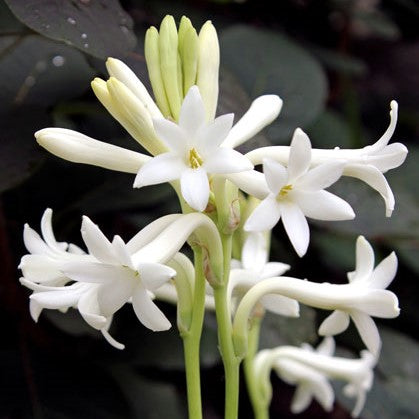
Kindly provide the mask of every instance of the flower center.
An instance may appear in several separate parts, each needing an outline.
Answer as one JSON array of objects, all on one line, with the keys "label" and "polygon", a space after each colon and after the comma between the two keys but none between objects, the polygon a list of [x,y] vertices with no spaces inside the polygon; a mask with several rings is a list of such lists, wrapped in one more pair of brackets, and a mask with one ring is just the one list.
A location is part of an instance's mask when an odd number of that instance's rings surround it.
[{"label": "flower center", "polygon": [[194,148],[192,148],[189,152],[189,164],[191,168],[196,169],[200,167],[203,163],[203,159],[202,158],[199,154],[197,150]]},{"label": "flower center", "polygon": [[282,199],[287,196],[289,192],[293,189],[293,186],[290,184],[283,186],[279,192],[276,198],[278,200]]}]

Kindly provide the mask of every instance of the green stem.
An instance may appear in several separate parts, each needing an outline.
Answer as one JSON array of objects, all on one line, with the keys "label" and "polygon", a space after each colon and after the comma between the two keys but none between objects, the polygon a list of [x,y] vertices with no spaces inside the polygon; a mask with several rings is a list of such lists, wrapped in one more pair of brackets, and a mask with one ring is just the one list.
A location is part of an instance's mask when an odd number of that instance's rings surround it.
[{"label": "green stem", "polygon": [[254,358],[258,349],[260,330],[262,319],[261,317],[254,317],[252,320],[248,341],[248,351],[244,359],[244,370],[248,393],[256,419],[269,419],[269,407],[261,399],[260,391],[258,388],[257,382],[254,375],[253,366]]},{"label": "green stem", "polygon": [[186,332],[182,333],[186,374],[188,403],[189,419],[202,419],[202,414],[201,392],[200,377],[200,341],[202,333],[203,321],[205,310],[205,279],[203,269],[202,250],[197,247],[194,248],[195,278],[194,295],[191,324],[190,329]]},{"label": "green stem", "polygon": [[219,347],[224,366],[225,376],[225,419],[237,419],[238,415],[239,387],[239,369],[240,361],[235,354],[232,337],[232,327],[231,316],[228,308],[227,295],[227,287],[230,270],[230,266],[232,245],[232,235],[221,234],[223,249],[224,278],[221,286],[214,288],[214,293],[218,331]]}]

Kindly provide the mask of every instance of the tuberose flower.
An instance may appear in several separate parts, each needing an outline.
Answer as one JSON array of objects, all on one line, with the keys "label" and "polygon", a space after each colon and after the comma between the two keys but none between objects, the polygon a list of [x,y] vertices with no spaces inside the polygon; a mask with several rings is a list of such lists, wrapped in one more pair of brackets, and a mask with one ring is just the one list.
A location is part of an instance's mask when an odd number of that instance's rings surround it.
[{"label": "tuberose flower", "polygon": [[374,253],[372,247],[364,237],[360,236],[357,240],[356,247],[356,267],[354,272],[347,273],[350,285],[353,289],[365,290],[365,302],[361,299],[345,309],[340,309],[336,310],[324,320],[319,329],[319,333],[326,336],[333,335],[340,333],[348,328],[350,317],[354,322],[362,339],[368,348],[373,354],[377,355],[380,349],[381,341],[378,330],[371,316],[386,318],[391,318],[398,314],[399,310],[395,305],[395,295],[386,289],[395,277],[397,270],[397,258],[394,251],[378,265],[374,268]]},{"label": "tuberose flower", "polygon": [[252,169],[253,165],[242,155],[234,150],[220,146],[227,136],[232,126],[233,120],[233,114],[222,115],[209,123],[206,122],[205,109],[197,86],[192,86],[184,100],[180,111],[179,124],[163,119],[154,120],[154,126],[158,135],[165,143],[168,148],[169,152],[158,155],[144,165],[139,171],[134,183],[134,187],[139,187],[172,181],[178,179],[180,180],[182,194],[187,203],[195,210],[202,211],[206,208],[208,202],[210,190],[208,175],[213,174],[235,173]]},{"label": "tuberose flower", "polygon": [[281,219],[292,244],[297,253],[301,257],[306,253],[309,242],[309,229],[306,217],[321,220],[345,220],[354,218],[355,214],[348,203],[335,195],[324,190],[338,180],[342,173],[344,165],[340,162],[329,162],[310,169],[311,159],[311,143],[306,134],[301,129],[296,129],[291,144],[287,167],[273,160],[265,159],[263,165],[266,182],[269,189],[269,194],[254,211],[245,223],[244,229],[248,231],[262,231],[270,229]]}]

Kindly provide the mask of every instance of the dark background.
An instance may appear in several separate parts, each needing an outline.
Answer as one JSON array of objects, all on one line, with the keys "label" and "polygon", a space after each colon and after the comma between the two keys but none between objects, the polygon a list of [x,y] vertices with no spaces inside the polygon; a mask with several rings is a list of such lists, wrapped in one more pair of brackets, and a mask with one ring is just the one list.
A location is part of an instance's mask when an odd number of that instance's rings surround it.
[{"label": "dark background", "polygon": [[[299,126],[308,132],[314,147],[361,147],[377,140],[388,126],[390,99],[399,101],[399,123],[393,140],[405,143],[410,151],[405,165],[387,175],[396,197],[396,209],[391,219],[384,217],[384,204],[378,194],[356,180],[340,181],[334,189],[352,204],[358,216],[354,222],[311,223],[312,237],[308,253],[301,261],[294,253],[280,225],[274,232],[271,259],[291,263],[293,276],[337,283],[346,281],[346,272],[354,268],[355,238],[362,233],[373,244],[378,262],[395,249],[400,261],[399,272],[390,289],[398,294],[402,311],[399,319],[379,322],[384,345],[373,388],[361,417],[366,418],[415,418],[419,416],[418,283],[418,186],[419,82],[419,3],[414,0],[332,0],[328,1],[292,0],[277,1],[275,12],[269,1],[106,1],[0,0],[0,331],[0,418],[186,418],[186,400],[181,345],[176,330],[154,335],[139,324],[129,306],[117,313],[111,332],[127,346],[123,353],[110,347],[98,333],[86,325],[74,310],[64,314],[46,310],[36,325],[28,314],[28,291],[19,285],[18,261],[25,252],[21,235],[25,221],[39,231],[40,218],[46,206],[54,209],[54,228],[58,239],[80,244],[79,230],[82,213],[90,216],[110,238],[117,233],[127,240],[155,217],[179,210],[169,186],[149,187],[146,192],[131,189],[133,176],[63,161],[38,148],[32,134],[41,127],[56,126],[75,129],[95,138],[138,150],[138,146],[96,100],[88,85],[94,76],[106,78],[104,60],[110,55],[126,61],[147,85],[143,46],[144,31],[151,25],[158,25],[165,14],[173,14],[177,22],[185,13],[197,28],[210,18],[218,30],[221,49],[221,92],[218,114],[234,111],[237,120],[255,97],[267,92],[277,94],[285,101],[280,117],[251,143],[252,147],[269,144],[289,144],[293,130]],[[202,346],[202,369],[205,418],[221,418],[223,409],[223,374],[217,350],[214,317],[208,314]],[[266,318],[261,346],[272,347],[281,343],[317,343],[316,328],[326,313],[306,309],[299,320]],[[338,383],[335,409],[328,415],[315,403],[299,417],[320,418],[347,418],[354,401],[344,399]],[[289,418],[289,405],[293,390],[272,376],[274,387],[271,417]],[[340,353],[355,357],[363,345],[352,328],[337,338]],[[251,418],[243,382],[240,418]],[[162,304],[163,309],[175,324],[175,307]]]}]

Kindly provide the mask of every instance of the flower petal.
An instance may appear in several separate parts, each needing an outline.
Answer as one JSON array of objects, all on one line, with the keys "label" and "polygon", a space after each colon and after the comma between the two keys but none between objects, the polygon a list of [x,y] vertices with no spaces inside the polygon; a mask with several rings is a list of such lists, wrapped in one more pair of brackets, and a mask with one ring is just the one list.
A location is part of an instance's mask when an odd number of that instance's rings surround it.
[{"label": "flower petal", "polygon": [[355,282],[359,280],[365,280],[369,278],[373,271],[374,267],[374,252],[370,244],[363,236],[359,236],[356,243],[356,264],[355,271],[348,273],[349,282]]},{"label": "flower petal", "polygon": [[266,180],[268,186],[271,192],[275,195],[279,193],[282,187],[286,185],[288,176],[287,169],[281,164],[270,159],[263,159],[263,170]]},{"label": "flower petal", "polygon": [[50,248],[65,251],[67,247],[67,243],[58,243],[55,238],[52,227],[52,210],[48,207],[44,212],[41,221],[41,229],[43,238],[46,243]]},{"label": "flower petal", "polygon": [[378,356],[380,349],[381,345],[381,341],[378,330],[373,320],[370,316],[359,311],[355,310],[351,312],[351,316],[356,326],[362,340],[368,349],[374,356]]},{"label": "flower petal", "polygon": [[102,316],[100,312],[99,305],[97,299],[97,287],[93,286],[91,289],[81,295],[78,303],[77,307],[81,315],[88,324],[95,329],[100,330],[108,323],[106,317]]},{"label": "flower petal", "polygon": [[333,162],[325,163],[315,167],[303,175],[298,179],[298,189],[306,191],[316,191],[324,189],[330,186],[334,183],[341,177],[345,163],[343,162],[335,161]]},{"label": "flower petal", "polygon": [[134,187],[139,188],[145,186],[153,185],[172,181],[181,177],[182,171],[186,170],[187,168],[186,164],[178,154],[170,152],[158,155],[141,167],[134,181]]},{"label": "flower petal", "polygon": [[170,322],[162,312],[152,300],[148,294],[145,288],[137,286],[134,292],[132,300],[133,308],[138,318],[143,325],[148,328],[154,331],[161,331],[168,330],[171,326]]},{"label": "flower petal", "polygon": [[86,262],[82,263],[76,262],[69,262],[63,264],[61,269],[64,274],[73,280],[76,281],[91,283],[99,283],[99,284],[112,282],[118,279],[125,281],[129,281],[133,279],[135,273],[129,268],[125,268],[121,265],[115,265],[93,262]]},{"label": "flower petal", "polygon": [[266,126],[272,122],[278,115],[282,107],[283,102],[277,95],[263,95],[254,100],[248,110],[236,124],[235,124],[222,144],[223,147],[227,147],[234,148],[242,144],[251,138],[252,138]]},{"label": "flower petal", "polygon": [[140,278],[143,283],[148,290],[153,291],[161,286],[167,282],[176,275],[176,271],[169,267],[162,264],[156,263],[138,263],[138,270],[140,274]]},{"label": "flower petal", "polygon": [[234,150],[225,148],[218,148],[211,153],[211,155],[204,160],[203,168],[209,173],[220,174],[236,173],[254,169],[253,168],[253,165],[245,156],[238,152]]},{"label": "flower petal", "polygon": [[251,214],[247,220],[244,226],[244,230],[254,232],[264,231],[272,229],[277,223],[279,220],[281,215],[279,205],[275,198],[275,196],[271,194],[259,204],[256,208]]},{"label": "flower petal", "polygon": [[290,409],[293,414],[298,414],[304,411],[310,404],[312,400],[312,386],[307,383],[302,383],[297,386],[295,393],[292,399]]},{"label": "flower petal", "polygon": [[80,297],[80,293],[73,290],[62,290],[41,292],[33,293],[30,297],[30,299],[36,301],[36,303],[44,308],[51,309],[57,309],[68,308],[76,305]]},{"label": "flower petal", "polygon": [[261,279],[265,279],[276,276],[280,276],[288,270],[290,269],[290,265],[284,263],[278,262],[270,262],[266,264],[265,265],[260,273]]},{"label": "flower petal", "polygon": [[316,351],[319,354],[329,356],[333,356],[336,347],[335,340],[330,336],[328,336],[323,339],[321,343],[317,346]]},{"label": "flower petal", "polygon": [[119,263],[115,256],[111,243],[109,241],[101,231],[98,226],[91,221],[87,216],[83,216],[81,231],[82,236],[85,243],[90,253],[97,259],[105,263]]},{"label": "flower petal", "polygon": [[308,136],[299,128],[297,128],[294,133],[293,138],[291,142],[289,154],[288,167],[288,183],[294,183],[294,181],[305,173],[306,173],[310,165],[311,159],[311,143]]},{"label": "flower petal", "polygon": [[204,126],[197,132],[196,143],[195,143],[198,149],[204,156],[209,155],[217,149],[227,136],[233,124],[234,114],[230,113],[231,114],[225,114],[218,117],[213,121]]},{"label": "flower petal", "polygon": [[206,122],[206,116],[204,104],[198,88],[197,86],[192,86],[188,91],[184,99],[180,110],[179,121],[179,126],[183,128],[185,132],[193,136],[199,128]]},{"label": "flower petal", "polygon": [[292,198],[300,208],[304,215],[310,218],[319,220],[330,221],[348,220],[354,218],[355,214],[351,206],[347,202],[335,195],[329,192],[324,190],[313,192],[308,192],[296,190],[297,191],[291,191]]},{"label": "flower petal", "polygon": [[403,144],[399,143],[393,143],[388,145],[382,150],[374,154],[367,157],[367,162],[377,168],[384,173],[391,169],[399,167],[405,160],[407,155],[408,151],[407,147]]},{"label": "flower petal", "polygon": [[37,254],[29,254],[23,256],[20,263],[19,267],[22,271],[24,277],[32,281],[40,283],[46,282],[64,277],[64,276],[60,270],[60,263],[50,257]]},{"label": "flower petal", "polygon": [[154,128],[158,137],[167,145],[170,150],[175,152],[182,153],[186,150],[188,143],[189,138],[186,131],[175,123],[166,119],[154,119],[153,122]]},{"label": "flower petal", "polygon": [[306,219],[301,209],[297,205],[292,202],[285,201],[280,203],[280,212],[283,224],[289,238],[298,255],[301,257],[306,253],[309,244],[310,234],[308,224]]},{"label": "flower petal", "polygon": [[37,254],[42,255],[51,253],[51,251],[47,245],[42,239],[38,233],[34,230],[26,223],[24,226],[24,231],[23,236],[26,249],[32,254]]},{"label": "flower petal", "polygon": [[319,331],[320,336],[332,336],[341,333],[346,330],[349,325],[350,320],[349,315],[345,312],[339,310],[335,310],[324,320],[320,326]]},{"label": "flower petal", "polygon": [[263,296],[260,301],[265,308],[273,313],[285,316],[292,317],[299,317],[299,305],[297,301],[290,298],[279,295],[269,294]]},{"label": "flower petal", "polygon": [[268,246],[267,239],[266,235],[262,232],[255,232],[249,234],[246,239],[242,248],[241,261],[244,269],[260,272],[264,267],[268,259]]},{"label": "flower petal", "polygon": [[388,287],[394,278],[397,272],[398,262],[396,254],[393,251],[390,255],[380,262],[380,263],[373,271],[370,279],[372,287],[384,289]]},{"label": "flower petal", "polygon": [[270,191],[267,185],[265,176],[261,173],[254,170],[231,174],[226,174],[225,177],[233,183],[239,188],[243,191],[261,200],[265,198],[269,195]]},{"label": "flower petal", "polygon": [[387,145],[391,138],[394,133],[397,124],[398,114],[398,103],[394,100],[392,100],[390,104],[390,122],[388,128],[379,140],[370,147],[376,151],[383,149],[386,145]]},{"label": "flower petal", "polygon": [[200,212],[204,211],[208,203],[210,190],[209,187],[209,183],[206,171],[200,167],[196,169],[187,169],[182,172],[181,181],[181,189],[182,195],[185,200],[188,204],[192,208]]},{"label": "flower petal", "polygon": [[371,316],[385,318],[394,318],[398,316],[400,311],[398,305],[398,300],[396,296],[393,292],[387,290],[377,289],[373,289],[369,291],[368,290],[366,295],[355,302],[352,306],[361,311]]},{"label": "flower petal", "polygon": [[98,291],[97,297],[100,311],[106,318],[112,315],[121,308],[124,304],[128,302],[133,295],[136,284],[134,281],[125,281],[118,279],[114,280],[101,285]]},{"label": "flower petal", "polygon": [[118,235],[117,235],[113,237],[112,246],[116,257],[121,265],[125,267],[128,267],[134,270],[134,265],[133,267],[131,257],[128,251],[126,245],[122,238]]}]

